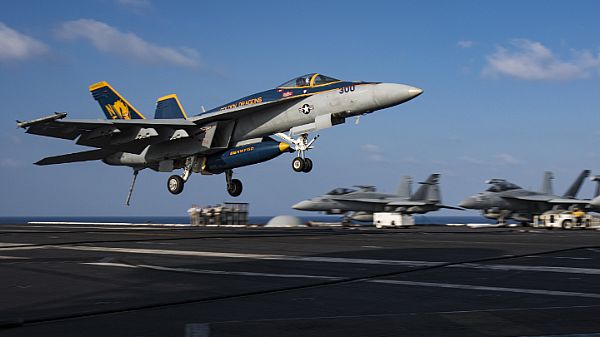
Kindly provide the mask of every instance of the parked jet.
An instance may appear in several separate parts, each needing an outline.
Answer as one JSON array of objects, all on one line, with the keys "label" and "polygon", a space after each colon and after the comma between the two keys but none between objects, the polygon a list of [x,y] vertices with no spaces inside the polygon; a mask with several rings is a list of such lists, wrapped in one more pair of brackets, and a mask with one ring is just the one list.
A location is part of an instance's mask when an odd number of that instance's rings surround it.
[{"label": "parked jet", "polygon": [[540,192],[524,189],[519,186],[502,179],[492,179],[485,182],[492,185],[486,191],[467,198],[458,205],[464,208],[481,210],[483,215],[488,218],[498,220],[499,223],[504,223],[508,219],[513,219],[520,222],[531,222],[534,215],[538,215],[553,209],[564,209],[580,205],[584,205],[590,202],[576,199],[576,196],[585,178],[590,174],[590,170],[584,170],[562,196],[557,196],[552,193],[552,183],[553,175],[549,172],[545,173],[541,191]]},{"label": "parked jet", "polygon": [[442,205],[439,187],[439,174],[431,174],[414,194],[411,193],[411,178],[407,176],[404,177],[396,194],[389,194],[377,192],[373,186],[355,186],[360,189],[337,188],[321,196],[302,201],[291,207],[297,210],[323,212],[327,214],[346,214],[346,219],[361,221],[371,221],[374,212],[396,212],[406,214],[422,214],[442,208],[461,209],[456,207]]},{"label": "parked jet", "polygon": [[596,182],[596,187],[593,200],[591,199],[587,207],[588,210],[596,212],[600,212],[600,176],[593,176],[589,179]]},{"label": "parked jet", "polygon": [[[171,175],[166,186],[171,193],[179,195],[192,172],[204,174],[225,174],[229,195],[238,196],[242,190],[242,183],[237,179],[232,179],[233,169],[266,161],[288,151],[297,152],[291,167],[298,172],[310,172],[313,166],[312,161],[304,155],[313,145],[318,136],[309,141],[309,133],[343,123],[347,117],[358,116],[403,103],[420,95],[424,90],[403,84],[341,80],[315,73],[295,78],[275,88],[238,99],[195,116],[188,117],[175,94],[158,99],[154,119],[147,119],[106,82],[96,83],[89,88],[93,96],[99,103],[106,116],[107,120],[63,120],[68,113],[59,113],[38,119],[17,124],[31,134],[74,140],[77,144],[97,148],[93,150],[50,157],[37,161],[37,166],[95,160],[100,160],[109,165],[129,166],[133,169],[134,177],[127,200],[128,205],[138,172],[146,168],[161,172],[171,172],[177,169],[183,169],[182,175]],[[283,142],[273,140],[272,135],[279,137]]]}]

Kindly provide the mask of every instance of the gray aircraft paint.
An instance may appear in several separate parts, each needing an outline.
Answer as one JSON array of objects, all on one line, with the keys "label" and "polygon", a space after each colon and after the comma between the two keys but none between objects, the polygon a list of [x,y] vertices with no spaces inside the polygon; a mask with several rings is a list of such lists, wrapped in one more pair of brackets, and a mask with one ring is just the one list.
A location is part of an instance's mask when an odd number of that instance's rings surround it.
[{"label": "gray aircraft paint", "polygon": [[[569,209],[569,207],[584,206],[588,204],[590,200],[583,200],[575,198],[584,180],[589,174],[590,170],[583,170],[567,190],[563,196],[558,196],[553,194],[529,190],[522,188],[503,179],[492,179],[488,181],[492,186],[485,191],[465,199],[458,205],[464,208],[481,210],[483,215],[488,218],[496,219],[501,223],[508,219],[512,219],[523,222],[527,222],[531,221],[534,215],[538,215],[551,210]],[[542,191],[551,189],[550,179],[552,179],[552,173],[545,172],[542,187]]]},{"label": "gray aircraft paint", "polygon": [[[281,147],[283,153],[291,146],[301,155],[294,162],[305,161],[304,152],[312,147],[304,146],[307,134],[343,123],[347,117],[357,116],[400,104],[419,96],[424,90],[402,84],[367,82],[347,82],[328,78],[329,82],[316,85],[319,74],[309,74],[285,83],[310,76],[310,85],[297,87],[283,86],[245,97],[199,115],[187,118],[175,95],[165,96],[178,111],[160,111],[158,104],[156,115],[161,117],[179,115],[184,118],[158,119],[146,119],[105,81],[90,86],[90,91],[107,115],[107,120],[64,120],[66,112],[16,124],[31,134],[74,140],[80,145],[94,147],[98,149],[45,158],[37,162],[38,166],[94,160],[100,160],[110,165],[130,166],[134,171],[134,177],[127,201],[128,205],[138,171],[147,168],[164,173],[183,168],[185,172],[180,176],[172,175],[168,181],[169,190],[175,194],[179,193],[192,172],[212,174],[202,168],[210,156],[223,154],[225,150],[262,141],[264,137],[276,135],[289,144]],[[238,185],[241,194],[241,181],[231,178],[233,171],[229,169],[225,171],[228,190],[232,196],[238,196],[228,188]],[[298,171],[308,172],[312,167],[312,160],[309,169],[294,167]],[[260,162],[257,156],[256,161],[246,160],[247,165]],[[244,159],[251,155],[243,152]],[[303,135],[296,140],[291,137]]]},{"label": "gray aircraft paint", "polygon": [[[411,177],[403,177],[399,189],[400,194],[389,194],[377,192],[372,188],[368,189],[364,187],[357,191],[341,188],[335,189],[324,195],[302,201],[291,207],[298,210],[324,212],[330,214],[334,214],[357,213],[362,212],[361,216],[367,215],[363,213],[365,212],[369,214],[386,211],[397,212],[405,214],[420,214],[444,208],[457,209],[456,207],[448,206],[441,204],[441,198],[439,188],[439,174],[432,174],[426,181],[422,183],[415,193],[411,195],[408,186],[410,186]],[[350,219],[354,214],[350,214]]]}]

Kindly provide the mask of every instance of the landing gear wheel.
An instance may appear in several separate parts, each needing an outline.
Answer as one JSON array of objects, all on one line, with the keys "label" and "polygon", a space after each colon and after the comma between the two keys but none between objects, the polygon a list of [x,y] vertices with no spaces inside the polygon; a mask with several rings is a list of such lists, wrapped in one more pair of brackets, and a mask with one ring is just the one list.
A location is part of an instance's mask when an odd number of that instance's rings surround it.
[{"label": "landing gear wheel", "polygon": [[293,159],[292,163],[292,167],[295,172],[302,172],[306,166],[305,161],[304,159],[300,157],[297,157]]},{"label": "landing gear wheel", "polygon": [[228,193],[232,196],[235,197],[239,196],[242,192],[243,188],[242,182],[240,180],[236,179],[232,179],[231,182],[231,183],[227,188]]},{"label": "landing gear wheel", "polygon": [[305,158],[304,161],[304,167],[302,171],[302,172],[307,173],[311,171],[313,167],[313,163],[311,159],[307,158]]},{"label": "landing gear wheel", "polygon": [[167,180],[167,185],[169,192],[176,195],[181,193],[184,187],[185,182],[184,182],[183,178],[177,175],[173,175]]}]

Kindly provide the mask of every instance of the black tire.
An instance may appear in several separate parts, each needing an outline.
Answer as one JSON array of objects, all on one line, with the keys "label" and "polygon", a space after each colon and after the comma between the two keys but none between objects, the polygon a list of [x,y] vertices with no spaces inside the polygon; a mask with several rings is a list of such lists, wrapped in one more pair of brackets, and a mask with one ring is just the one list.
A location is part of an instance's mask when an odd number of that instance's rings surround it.
[{"label": "black tire", "polygon": [[173,175],[168,179],[167,183],[167,187],[170,193],[174,194],[175,195],[180,194],[183,190],[185,182],[184,182],[183,178],[177,175]]},{"label": "black tire", "polygon": [[235,197],[239,196],[242,192],[243,188],[242,182],[241,181],[237,179],[233,179],[231,182],[231,183],[227,188],[228,193],[232,196]]},{"label": "black tire", "polygon": [[305,158],[304,161],[304,167],[302,171],[302,172],[307,173],[309,173],[311,171],[313,167],[313,163],[311,159],[307,158]]},{"label": "black tire", "polygon": [[292,163],[292,167],[295,172],[302,172],[304,169],[305,165],[305,161],[304,159],[300,157],[297,157],[293,159]]},{"label": "black tire", "polygon": [[562,223],[562,228],[565,229],[571,229],[572,227],[572,221],[570,220],[564,220]]}]

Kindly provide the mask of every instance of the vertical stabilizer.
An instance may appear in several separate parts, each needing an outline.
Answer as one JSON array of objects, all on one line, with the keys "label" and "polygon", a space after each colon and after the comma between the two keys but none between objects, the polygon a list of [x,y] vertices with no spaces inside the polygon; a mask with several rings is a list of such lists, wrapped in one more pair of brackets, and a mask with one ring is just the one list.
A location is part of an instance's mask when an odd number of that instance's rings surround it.
[{"label": "vertical stabilizer", "polygon": [[124,98],[106,82],[99,82],[90,86],[89,89],[93,97],[99,104],[107,119],[122,119],[126,120],[133,119],[145,119],[145,117],[137,110]]},{"label": "vertical stabilizer", "polygon": [[155,112],[155,119],[175,119],[180,118],[187,119],[187,116],[176,94],[171,94],[158,99]]},{"label": "vertical stabilizer", "polygon": [[553,173],[549,171],[545,171],[544,174],[543,178],[542,185],[540,192],[546,194],[553,194],[553,184],[552,180],[554,179]]},{"label": "vertical stabilizer", "polygon": [[441,202],[441,198],[439,188],[439,174],[431,174],[425,182],[420,182],[421,185],[409,200],[416,201],[424,201],[433,203],[437,203]]},{"label": "vertical stabilizer", "polygon": [[567,190],[563,196],[565,198],[575,198],[579,191],[582,185],[585,178],[589,176],[591,171],[589,170],[583,170],[573,183]]},{"label": "vertical stabilizer", "polygon": [[596,181],[596,190],[595,188],[594,198],[600,196],[600,176],[596,176],[598,175],[594,176],[593,175],[590,179],[593,181]]},{"label": "vertical stabilizer", "polygon": [[407,199],[411,198],[412,192],[412,178],[409,176],[403,176],[399,186],[398,185],[397,195],[402,198]]}]

